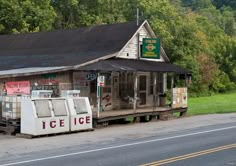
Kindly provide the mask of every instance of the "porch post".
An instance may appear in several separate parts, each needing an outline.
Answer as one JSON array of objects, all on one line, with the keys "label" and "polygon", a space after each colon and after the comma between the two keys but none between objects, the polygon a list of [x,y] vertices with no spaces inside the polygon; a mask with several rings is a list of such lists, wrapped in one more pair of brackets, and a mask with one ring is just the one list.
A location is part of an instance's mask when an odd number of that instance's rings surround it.
[{"label": "porch post", "polygon": [[156,72],[152,73],[153,75],[153,109],[154,111],[157,105],[157,102],[156,104],[157,100],[157,86],[156,88],[157,84],[157,73]]},{"label": "porch post", "polygon": [[174,81],[174,73],[172,73],[171,78],[171,105],[172,107],[173,99],[173,95]]},{"label": "porch post", "polygon": [[167,87],[167,73],[163,73],[163,93],[166,93]]},{"label": "porch post", "polygon": [[100,79],[99,81],[100,77],[99,79],[100,75],[100,74],[98,71],[97,78],[97,118],[99,118],[100,108],[101,104],[100,97],[101,93],[101,89],[99,83]]},{"label": "porch post", "polygon": [[171,78],[171,91],[174,87],[174,73],[172,73]]},{"label": "porch post", "polygon": [[137,98],[137,91],[138,83],[138,79],[137,72],[133,73],[135,74],[134,87],[134,97],[133,106],[134,112],[136,110]]}]

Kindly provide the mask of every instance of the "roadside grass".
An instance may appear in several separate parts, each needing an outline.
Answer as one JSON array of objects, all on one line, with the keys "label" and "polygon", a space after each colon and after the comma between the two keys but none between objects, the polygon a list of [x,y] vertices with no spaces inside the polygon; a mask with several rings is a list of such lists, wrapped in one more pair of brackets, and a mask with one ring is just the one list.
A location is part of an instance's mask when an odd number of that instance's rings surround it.
[{"label": "roadside grass", "polygon": [[213,96],[203,97],[189,98],[188,101],[188,115],[195,115],[206,114],[223,113],[227,113],[236,112],[236,93],[230,93],[228,94],[218,94]]}]

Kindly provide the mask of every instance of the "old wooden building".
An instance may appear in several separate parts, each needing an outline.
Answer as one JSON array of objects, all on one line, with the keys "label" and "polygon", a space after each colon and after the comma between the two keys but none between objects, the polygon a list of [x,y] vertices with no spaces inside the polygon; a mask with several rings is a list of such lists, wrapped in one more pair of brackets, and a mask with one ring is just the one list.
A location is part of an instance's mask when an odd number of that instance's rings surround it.
[{"label": "old wooden building", "polygon": [[[0,36],[0,86],[3,87],[5,82],[14,81],[30,81],[30,90],[53,90],[55,97],[60,96],[61,90],[80,90],[80,95],[89,97],[94,113],[94,119],[98,122],[103,122],[129,116],[137,117],[149,115],[157,116],[162,111],[173,111],[177,109],[179,112],[187,110],[186,105],[176,105],[179,101],[178,97],[172,95],[172,107],[167,107],[161,101],[161,95],[165,94],[166,89],[167,74],[188,76],[191,73],[187,70],[182,68],[171,63],[164,50],[159,43],[158,56],[144,56],[143,52],[145,48],[152,50],[156,47],[156,42],[160,42],[147,21],[143,21],[138,25],[134,22],[120,23],[116,24],[87,27],[75,29],[23,34],[7,35]],[[148,45],[143,48],[144,40]]]}]

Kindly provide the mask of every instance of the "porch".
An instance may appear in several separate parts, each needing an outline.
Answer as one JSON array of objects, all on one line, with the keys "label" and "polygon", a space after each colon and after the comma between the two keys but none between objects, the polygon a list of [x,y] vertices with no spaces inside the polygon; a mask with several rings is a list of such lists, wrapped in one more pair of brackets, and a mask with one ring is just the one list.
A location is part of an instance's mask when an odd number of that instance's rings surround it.
[{"label": "porch", "polygon": [[187,107],[185,108],[172,108],[168,106],[165,107],[158,107],[154,109],[153,107],[149,107],[135,110],[131,109],[114,110],[108,111],[103,111],[99,113],[99,117],[97,114],[97,111],[93,110],[93,124],[95,128],[100,126],[104,127],[109,125],[111,123],[117,122],[115,123],[124,122],[127,118],[131,118],[133,123],[140,122],[154,121],[161,120],[168,120],[168,119],[173,117],[175,112],[180,114],[176,116],[181,117],[187,114]]},{"label": "porch", "polygon": [[[93,106],[93,116],[94,128],[98,125],[106,126],[115,121],[124,120],[130,117],[135,122],[161,119],[162,120],[166,120],[177,112],[181,116],[185,114],[187,110],[187,85],[177,88],[174,84],[174,78],[179,79],[179,74],[184,76],[183,82],[185,83],[189,71],[175,65],[168,63],[151,61],[136,59],[126,59],[114,58],[112,59],[104,60],[78,68],[74,73],[73,77],[78,79],[73,79],[73,81],[79,83],[80,86],[73,88],[80,90],[82,96],[88,96]],[[167,100],[167,90],[169,89],[168,103],[162,102]],[[81,78],[85,81],[87,77],[86,83],[80,83]],[[86,85],[87,87],[82,88],[81,85]],[[171,82],[168,87],[167,81]]]}]

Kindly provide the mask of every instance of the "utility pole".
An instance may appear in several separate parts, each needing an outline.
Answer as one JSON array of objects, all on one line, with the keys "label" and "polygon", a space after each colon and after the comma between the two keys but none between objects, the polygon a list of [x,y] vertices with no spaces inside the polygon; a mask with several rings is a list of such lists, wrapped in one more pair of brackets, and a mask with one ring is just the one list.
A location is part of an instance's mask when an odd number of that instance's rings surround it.
[{"label": "utility pole", "polygon": [[139,8],[137,6],[137,12],[136,10],[137,13],[136,14],[137,26],[139,26]]}]

